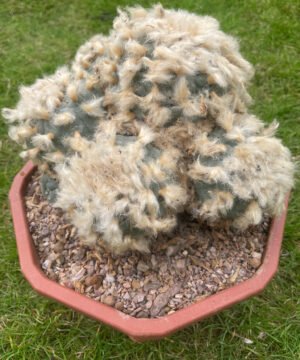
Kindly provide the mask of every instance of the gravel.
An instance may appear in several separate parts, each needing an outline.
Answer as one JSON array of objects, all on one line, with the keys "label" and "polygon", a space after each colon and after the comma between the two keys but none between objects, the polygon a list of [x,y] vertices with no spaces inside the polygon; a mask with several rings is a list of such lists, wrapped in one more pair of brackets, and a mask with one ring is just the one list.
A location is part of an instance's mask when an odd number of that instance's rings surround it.
[{"label": "gravel", "polygon": [[129,252],[121,256],[113,255],[101,247],[94,249],[81,245],[76,230],[66,219],[61,209],[53,207],[42,197],[39,182],[39,176],[36,172],[27,188],[26,205],[29,228],[40,260],[41,268],[48,278],[89,297],[137,318],[153,318],[172,313],[210,295],[241,282],[253,276],[261,264],[270,222],[267,218],[260,225],[251,227],[243,232],[211,227],[196,222],[185,216],[180,219],[179,224],[172,234],[159,236],[154,244],[150,255],[141,254],[136,252]]}]

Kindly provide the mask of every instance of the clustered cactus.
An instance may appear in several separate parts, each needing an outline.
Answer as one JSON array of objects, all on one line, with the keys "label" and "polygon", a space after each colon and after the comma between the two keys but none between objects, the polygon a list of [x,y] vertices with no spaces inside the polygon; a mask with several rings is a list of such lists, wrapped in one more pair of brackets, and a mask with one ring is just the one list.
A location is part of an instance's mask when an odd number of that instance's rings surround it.
[{"label": "clustered cactus", "polygon": [[37,80],[31,87],[20,87],[21,98],[16,109],[3,109],[3,115],[11,124],[9,134],[11,138],[24,146],[21,156],[36,161],[42,173],[42,188],[49,199],[68,213],[83,240],[91,245],[102,241],[115,252],[133,249],[147,251],[151,239],[161,232],[169,232],[175,228],[178,214],[185,211],[195,218],[213,223],[225,221],[240,229],[260,222],[264,213],[273,216],[283,209],[284,197],[293,184],[293,168],[289,152],[274,135],[276,124],[267,127],[258,119],[246,111],[251,100],[246,88],[253,74],[252,66],[241,56],[236,40],[220,31],[217,20],[207,16],[201,17],[184,11],[164,10],[160,4],[149,10],[136,7],[120,11],[108,36],[97,35],[79,48],[71,68],[62,67],[52,76]]}]

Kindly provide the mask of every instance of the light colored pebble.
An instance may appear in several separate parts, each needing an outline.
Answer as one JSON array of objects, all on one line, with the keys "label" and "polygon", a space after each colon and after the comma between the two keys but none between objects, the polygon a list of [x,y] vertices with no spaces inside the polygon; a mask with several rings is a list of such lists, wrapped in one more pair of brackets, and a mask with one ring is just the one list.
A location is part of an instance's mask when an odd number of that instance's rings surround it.
[{"label": "light colored pebble", "polygon": [[146,302],[145,306],[148,310],[149,309],[152,307],[153,302],[150,300]]},{"label": "light colored pebble", "polygon": [[133,301],[138,303],[143,302],[145,298],[145,294],[140,293],[138,294],[135,296],[134,295]]},{"label": "light colored pebble", "polygon": [[114,297],[110,295],[106,296],[105,295],[102,299],[101,297],[101,301],[105,304],[111,306],[113,306],[115,303],[116,302]]},{"label": "light colored pebble", "polygon": [[140,281],[136,279],[133,279],[131,283],[132,288],[135,289],[139,289],[141,286]]},{"label": "light colored pebble", "polygon": [[105,281],[109,283],[114,283],[115,281],[115,277],[113,275],[109,274],[107,274],[105,278]]},{"label": "light colored pebble", "polygon": [[180,270],[181,270],[185,269],[186,265],[186,260],[184,259],[180,259],[176,261],[176,268]]},{"label": "light colored pebble", "polygon": [[144,262],[143,261],[139,261],[137,266],[137,270],[141,272],[146,272],[148,271],[150,267]]},{"label": "light colored pebble", "polygon": [[249,260],[249,264],[255,269],[257,269],[261,264],[261,260],[257,258],[253,258]]}]

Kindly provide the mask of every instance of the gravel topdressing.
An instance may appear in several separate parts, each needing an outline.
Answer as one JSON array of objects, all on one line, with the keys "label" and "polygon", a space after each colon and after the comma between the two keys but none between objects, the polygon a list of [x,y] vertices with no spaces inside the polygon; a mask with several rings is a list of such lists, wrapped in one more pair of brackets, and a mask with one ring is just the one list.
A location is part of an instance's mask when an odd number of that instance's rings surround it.
[{"label": "gravel topdressing", "polygon": [[243,232],[226,229],[217,229],[202,225],[186,217],[182,217],[176,230],[171,234],[157,237],[150,254],[131,252],[121,256],[112,255],[103,248],[93,249],[81,245],[74,228],[65,218],[61,209],[53,207],[42,197],[39,182],[39,175],[35,174],[27,187],[26,205],[29,227],[40,260],[41,268],[48,278],[98,301],[106,304],[134,317],[145,318],[159,317],[173,312],[228,287],[252,277],[260,265],[266,242],[270,221],[266,220],[258,226],[254,226]]}]

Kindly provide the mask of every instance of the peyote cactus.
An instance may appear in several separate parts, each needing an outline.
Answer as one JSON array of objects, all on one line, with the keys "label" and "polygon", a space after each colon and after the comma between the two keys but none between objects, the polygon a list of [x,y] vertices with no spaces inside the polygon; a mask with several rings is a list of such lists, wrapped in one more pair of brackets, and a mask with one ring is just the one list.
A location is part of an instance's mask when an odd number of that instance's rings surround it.
[{"label": "peyote cactus", "polygon": [[149,10],[138,7],[120,11],[109,36],[97,35],[80,48],[70,69],[63,67],[52,76],[37,81],[33,86],[20,88],[21,98],[16,109],[3,109],[3,115],[11,124],[9,136],[26,148],[21,157],[30,158],[38,163],[42,172],[42,188],[49,199],[68,213],[82,238],[91,245],[103,240],[112,249],[119,252],[128,249],[147,250],[151,239],[161,232],[170,232],[176,225],[177,214],[184,211],[196,218],[214,223],[225,220],[236,227],[243,228],[261,221],[263,213],[271,215],[278,214],[282,209],[286,192],[292,187],[293,169],[289,152],[273,135],[276,129],[276,123],[267,128],[254,116],[247,113],[247,107],[251,100],[246,87],[253,74],[252,66],[239,54],[237,41],[219,30],[218,22],[209,16],[201,17],[182,11],[166,10],[158,5]]}]

